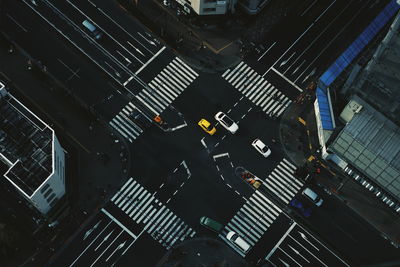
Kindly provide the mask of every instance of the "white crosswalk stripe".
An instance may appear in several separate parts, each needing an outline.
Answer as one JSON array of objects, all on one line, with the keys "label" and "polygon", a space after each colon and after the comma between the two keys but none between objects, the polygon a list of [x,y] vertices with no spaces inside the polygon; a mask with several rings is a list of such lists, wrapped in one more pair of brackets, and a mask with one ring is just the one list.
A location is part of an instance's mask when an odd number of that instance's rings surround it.
[{"label": "white crosswalk stripe", "polygon": [[290,202],[291,200],[298,192],[304,184],[299,180],[294,177],[294,174],[296,170],[296,167],[286,159],[284,158],[267,177],[264,184],[267,188],[279,198],[286,204]]},{"label": "white crosswalk stripe", "polygon": [[132,112],[136,107],[130,101],[109,123],[109,125],[113,128],[130,142],[132,143],[143,131],[143,129],[137,124],[134,121],[130,116]]},{"label": "white crosswalk stripe", "polygon": [[[159,115],[198,77],[198,73],[177,57],[169,63],[162,71],[149,82],[148,87],[144,88],[136,97],[136,99],[143,103],[149,110],[153,112],[155,116]],[[130,110],[133,105],[130,101],[108,124],[131,143],[144,131],[128,116],[132,110]]]},{"label": "white crosswalk stripe", "polygon": [[161,244],[168,249],[172,247],[177,241],[181,242],[194,236],[197,233],[175,214],[164,205],[134,179],[130,178],[111,199],[113,203],[130,217],[134,221],[138,224],[144,225],[145,231]]},{"label": "white crosswalk stripe", "polygon": [[142,102],[147,106],[153,108],[155,115],[159,115],[164,110],[198,77],[198,74],[190,67],[180,59],[177,57],[169,63],[158,75],[154,77],[147,88],[143,89],[138,98]]},{"label": "white crosswalk stripe", "polygon": [[269,116],[279,117],[292,102],[292,101],[260,75],[249,66],[242,61],[232,70],[228,69],[221,76],[230,83],[256,105],[258,106]]},{"label": "white crosswalk stripe", "polygon": [[234,231],[245,240],[252,247],[256,244],[279,215],[283,211],[274,204],[257,190],[240,209],[237,213],[224,228],[219,236],[229,245],[242,256],[245,257],[245,253],[229,241],[226,236],[230,231]]}]

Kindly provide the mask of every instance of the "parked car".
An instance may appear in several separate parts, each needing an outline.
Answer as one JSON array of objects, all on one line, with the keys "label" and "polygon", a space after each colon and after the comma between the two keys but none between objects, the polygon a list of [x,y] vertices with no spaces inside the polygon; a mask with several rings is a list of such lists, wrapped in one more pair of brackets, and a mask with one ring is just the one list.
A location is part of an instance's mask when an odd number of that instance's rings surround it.
[{"label": "parked car", "polygon": [[230,241],[245,253],[250,249],[250,245],[241,237],[236,233],[234,231],[230,231],[227,235],[226,238]]},{"label": "parked car", "polygon": [[322,205],[323,201],[323,199],[321,199],[317,193],[316,193],[311,189],[307,187],[303,190],[302,195],[304,196],[312,202],[318,207]]},{"label": "parked car", "polygon": [[255,139],[252,143],[252,145],[259,153],[265,157],[267,157],[271,155],[271,151],[269,147],[263,143],[260,139]]},{"label": "parked car", "polygon": [[209,122],[205,119],[201,119],[198,123],[199,126],[207,133],[211,135],[214,135],[216,131],[216,128],[213,126],[212,126],[210,122]]},{"label": "parked car", "polygon": [[210,218],[204,216],[200,218],[200,224],[213,231],[217,232],[217,233],[221,231],[224,227],[221,223],[215,221]]},{"label": "parked car", "polygon": [[239,128],[237,124],[229,117],[224,113],[223,112],[219,112],[215,115],[215,119],[226,129],[233,134],[236,133]]}]

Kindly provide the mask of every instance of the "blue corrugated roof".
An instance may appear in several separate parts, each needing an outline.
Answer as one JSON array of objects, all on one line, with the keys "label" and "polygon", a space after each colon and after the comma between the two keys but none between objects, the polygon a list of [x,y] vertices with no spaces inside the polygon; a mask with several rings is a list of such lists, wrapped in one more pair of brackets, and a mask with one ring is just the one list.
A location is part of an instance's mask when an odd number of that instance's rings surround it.
[{"label": "blue corrugated roof", "polygon": [[324,130],[333,130],[333,115],[331,112],[329,105],[328,98],[325,88],[327,88],[360,53],[365,47],[387,23],[400,8],[400,4],[397,3],[396,0],[392,0],[357,38],[337,59],[319,79],[319,85],[316,91],[316,94],[319,107],[322,124]]},{"label": "blue corrugated roof", "polygon": [[316,95],[318,103],[321,120],[323,129],[326,130],[333,130],[334,128],[333,124],[333,120],[331,112],[329,105],[328,97],[326,91],[322,89],[318,86],[316,90]]}]

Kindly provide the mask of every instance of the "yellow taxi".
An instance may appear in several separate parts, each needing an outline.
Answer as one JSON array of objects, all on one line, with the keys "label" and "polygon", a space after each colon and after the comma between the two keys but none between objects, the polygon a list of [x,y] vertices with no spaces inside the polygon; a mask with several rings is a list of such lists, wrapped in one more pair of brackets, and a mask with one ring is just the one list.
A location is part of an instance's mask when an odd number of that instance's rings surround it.
[{"label": "yellow taxi", "polygon": [[216,130],[217,129],[213,126],[212,126],[210,122],[209,122],[205,119],[201,119],[198,123],[199,126],[206,132],[211,135],[215,134]]}]

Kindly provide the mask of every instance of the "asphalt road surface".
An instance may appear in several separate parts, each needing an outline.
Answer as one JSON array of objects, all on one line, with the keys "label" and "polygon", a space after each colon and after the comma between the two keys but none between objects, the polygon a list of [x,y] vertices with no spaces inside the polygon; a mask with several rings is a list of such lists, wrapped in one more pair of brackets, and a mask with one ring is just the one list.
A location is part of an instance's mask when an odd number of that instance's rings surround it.
[{"label": "asphalt road surface", "polygon": [[[291,199],[298,196],[305,184],[293,176],[296,168],[285,156],[279,144],[275,142],[279,137],[278,126],[280,117],[306,85],[320,75],[375,16],[387,1],[327,1],[313,2],[307,10],[277,26],[263,51],[251,54],[236,66],[221,73],[204,73],[191,67],[176,56],[149,32],[117,8],[112,8],[100,1],[26,1],[8,1],[2,19],[4,31],[16,42],[47,67],[48,72],[75,89],[75,93],[87,101],[87,106],[97,111],[100,119],[128,142],[132,160],[129,178],[121,188],[110,196],[105,204],[59,252],[59,257],[52,259],[52,266],[122,266],[134,262],[144,266],[153,266],[165,252],[184,240],[205,235],[220,239],[240,255],[254,262],[265,260],[275,265],[298,264],[305,266],[348,266],[348,260],[353,261],[371,244],[359,242],[364,234],[373,236],[375,249],[382,245],[376,233],[371,234],[368,227],[359,227],[357,233],[350,233],[353,226],[361,224],[356,216],[346,210],[347,215],[334,222],[330,216],[337,216],[345,209],[344,205],[319,192],[326,201],[322,208],[313,207],[313,216],[307,219],[294,215],[288,204]],[[154,125],[147,128],[131,114],[136,110],[150,122],[155,115],[167,116],[170,104],[175,107],[173,114],[185,122],[165,131]],[[239,126],[239,131],[233,135],[215,122],[214,115],[219,111],[226,112]],[[235,174],[235,167],[244,167],[262,180],[261,188],[257,190]],[[200,216],[208,216],[224,224],[222,232],[213,234],[198,224]],[[226,239],[226,233],[234,230],[252,246],[248,253],[243,252]],[[271,147],[272,155],[265,159],[250,144],[258,137]],[[203,117],[216,126],[218,132],[211,137],[196,124]],[[97,41],[81,24],[87,18],[104,34]],[[312,230],[301,227],[301,222],[309,225]]]}]

